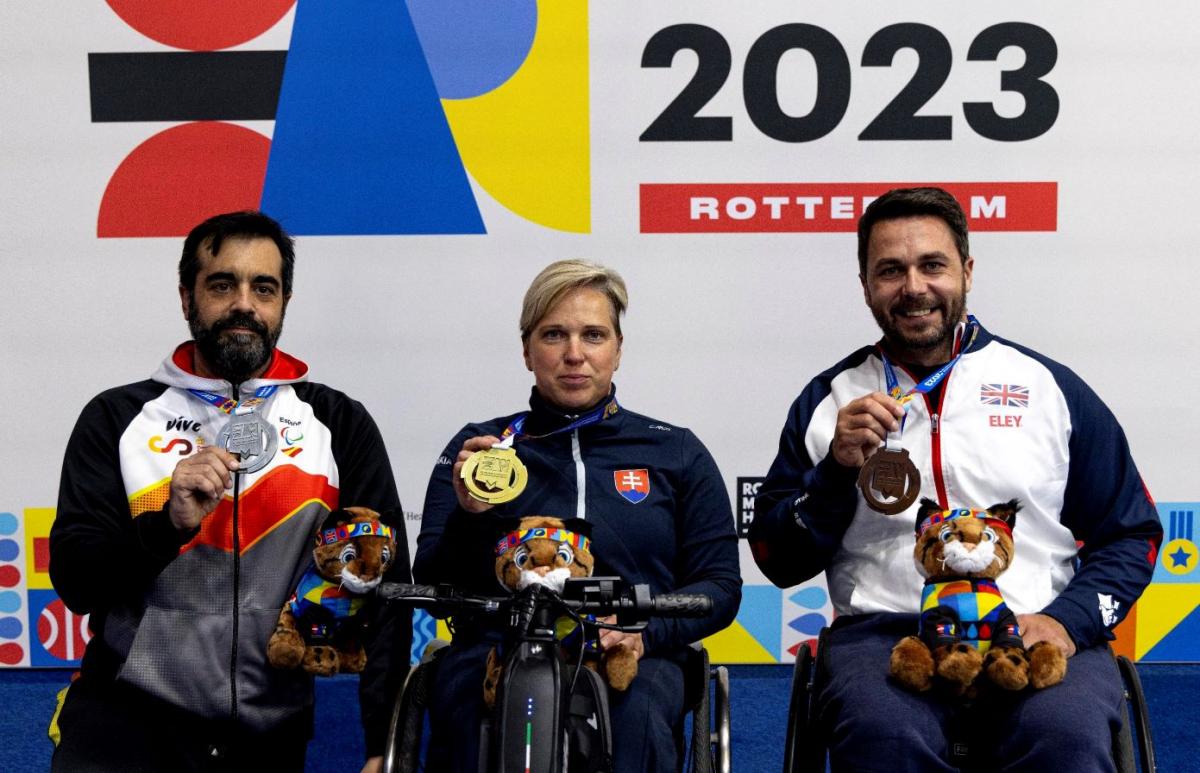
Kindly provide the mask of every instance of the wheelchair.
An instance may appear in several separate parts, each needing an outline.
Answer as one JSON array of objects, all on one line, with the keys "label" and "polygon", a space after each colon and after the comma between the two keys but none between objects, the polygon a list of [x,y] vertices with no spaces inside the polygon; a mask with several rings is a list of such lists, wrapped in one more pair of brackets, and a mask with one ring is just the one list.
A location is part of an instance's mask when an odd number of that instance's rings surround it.
[{"label": "wheelchair", "polygon": [[[712,667],[707,653],[700,645],[693,645],[684,664],[684,695],[692,726],[691,742],[687,751],[691,773],[728,773],[731,769],[731,736],[728,671],[724,666]],[[423,736],[440,658],[448,642],[437,640],[428,647],[419,665],[411,670],[399,695],[394,703],[384,756],[384,773],[406,773],[420,769],[420,759]],[[481,598],[466,597],[445,589],[394,584],[386,593],[395,599],[440,599],[444,607],[448,601],[461,608],[462,602],[486,601]],[[689,600],[683,595],[660,595],[657,600],[640,596],[636,588],[633,595],[642,604],[657,605],[656,614],[680,614]],[[497,712],[481,726],[481,748],[486,748],[490,737],[499,737],[501,745],[508,722],[498,699]],[[561,685],[557,669],[551,669],[540,676]],[[545,659],[544,649],[531,649],[537,662]],[[587,676],[606,689],[594,674],[584,671]],[[609,578],[591,578],[592,582],[607,582]],[[493,760],[507,770],[511,768],[508,764]],[[510,652],[508,666],[515,654]],[[501,720],[502,726],[490,727]],[[561,763],[555,762],[553,766],[556,770]],[[506,667],[506,681],[510,673]],[[525,768],[530,764],[526,756]]]},{"label": "wheelchair", "polygon": [[[807,646],[798,650],[793,671],[784,755],[783,773],[824,773],[827,768],[827,751],[813,716],[816,696],[827,667],[823,654],[828,644],[828,627],[819,634],[816,656]],[[1157,769],[1147,707],[1139,676],[1132,661],[1123,655],[1115,657],[1122,680],[1126,705],[1122,717],[1122,727],[1113,740],[1113,756],[1118,773],[1154,773]],[[952,761],[965,771],[974,770],[971,750],[965,739],[951,728],[949,741]]]}]

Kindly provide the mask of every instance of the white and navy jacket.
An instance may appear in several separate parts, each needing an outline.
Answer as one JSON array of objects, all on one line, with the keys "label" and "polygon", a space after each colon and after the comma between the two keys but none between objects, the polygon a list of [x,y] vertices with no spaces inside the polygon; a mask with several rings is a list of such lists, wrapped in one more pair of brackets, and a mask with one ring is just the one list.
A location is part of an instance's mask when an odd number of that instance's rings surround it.
[{"label": "white and navy jacket", "polygon": [[[1018,613],[1044,612],[1058,620],[1081,648],[1111,636],[1111,629],[1122,620],[1151,578],[1162,533],[1156,510],[1131,458],[1125,436],[1112,413],[1079,377],[1057,362],[981,329],[942,385],[936,405],[928,397],[911,402],[901,440],[921,474],[921,492],[946,508],[985,507],[1017,497],[1023,505],[1014,531],[1015,559],[998,583],[1011,608]],[[829,452],[839,408],[873,391],[887,392],[879,346],[863,347],[811,381],[791,407],[776,458],[757,497],[750,541],[757,563],[772,582],[785,588],[825,571],[834,609],[840,615],[879,612],[918,612],[923,581],[912,560],[916,504],[901,514],[885,516],[868,508],[856,486],[857,469],[843,467]],[[901,387],[906,392],[914,386],[913,375],[897,367]]]},{"label": "white and navy jacket", "polygon": [[[283,606],[311,559],[314,534],[327,514],[340,506],[364,506],[380,511],[397,532],[399,555],[390,579],[408,579],[409,567],[402,515],[390,464],[377,427],[363,406],[335,389],[307,381],[306,364],[277,350],[263,377],[240,385],[242,399],[264,386],[278,386],[258,412],[275,431],[279,449],[268,465],[241,480],[238,519],[239,556],[234,557],[231,491],[194,533],[178,535],[166,512],[172,473],[180,459],[216,441],[229,415],[187,391],[194,388],[233,398],[231,383],[197,376],[192,369],[193,343],[181,345],[148,380],[105,391],[85,406],[66,449],[56,517],[50,536],[50,574],[55,589],[75,613],[90,613],[94,636],[84,656],[83,675],[121,681],[204,719],[228,720],[235,711],[231,694],[235,691],[238,723],[254,731],[267,730],[312,708],[312,678],[302,672],[276,670],[266,662],[266,645]],[[412,629],[390,612],[375,609],[362,695],[368,750],[381,754],[388,717],[388,684],[404,678]]]}]

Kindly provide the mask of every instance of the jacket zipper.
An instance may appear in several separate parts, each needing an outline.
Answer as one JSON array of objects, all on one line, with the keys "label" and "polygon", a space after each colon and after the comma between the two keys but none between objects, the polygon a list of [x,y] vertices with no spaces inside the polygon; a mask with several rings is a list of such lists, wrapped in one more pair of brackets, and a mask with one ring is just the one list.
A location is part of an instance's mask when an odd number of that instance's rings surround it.
[{"label": "jacket zipper", "polygon": [[942,509],[949,509],[948,498],[945,485],[942,467],[941,448],[941,436],[940,427],[945,399],[953,372],[946,376],[939,394],[939,402],[936,410],[932,405],[926,393],[924,397],[930,420],[931,454],[931,464],[938,501]]},{"label": "jacket zipper", "polygon": [[577,498],[576,517],[580,519],[586,519],[586,470],[582,459],[578,428],[572,431],[572,455],[576,470]]},{"label": "jacket zipper", "polygon": [[[230,664],[230,718],[235,729],[239,720],[238,692],[237,685],[238,642],[240,615],[240,529],[239,508],[241,472],[234,472],[233,504],[231,516],[233,562],[232,590],[233,594]],[[240,385],[233,385],[232,396],[235,401],[240,400]]]}]

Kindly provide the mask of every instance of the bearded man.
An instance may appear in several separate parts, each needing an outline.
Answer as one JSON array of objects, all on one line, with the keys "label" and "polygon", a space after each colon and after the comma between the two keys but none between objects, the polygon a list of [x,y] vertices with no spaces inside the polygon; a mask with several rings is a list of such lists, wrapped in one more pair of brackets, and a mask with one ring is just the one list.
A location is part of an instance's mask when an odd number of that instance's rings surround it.
[{"label": "bearded man", "polygon": [[[267,663],[266,646],[280,611],[311,559],[314,535],[328,513],[346,505],[372,508],[394,529],[400,554],[387,579],[407,582],[410,573],[403,519],[390,464],[378,428],[362,405],[334,389],[307,380],[308,365],[276,348],[292,289],[294,242],[275,221],[258,211],[218,215],[198,225],[186,238],[179,266],[179,296],[193,339],[178,346],[148,380],[104,391],[85,407],[66,448],[56,518],[50,536],[50,573],[54,587],[71,610],[89,615],[93,636],[57,719],[62,738],[52,761],[55,771],[302,770],[313,721],[313,678],[301,671],[276,670]],[[380,767],[391,697],[406,673],[411,629],[406,618],[374,604],[367,612],[368,663],[359,685],[369,771]]]},{"label": "bearded man", "polygon": [[882,340],[855,352],[811,381],[791,407],[775,460],[757,497],[749,538],[755,561],[776,585],[787,588],[825,571],[836,619],[827,637],[829,675],[813,708],[835,771],[949,771],[957,769],[945,728],[962,719],[955,702],[935,693],[914,694],[887,678],[890,648],[904,636],[916,632],[923,581],[912,560],[917,490],[946,508],[980,508],[1018,498],[1022,508],[1014,530],[1015,560],[997,583],[1017,617],[1025,647],[1047,640],[1070,658],[1065,682],[1049,689],[992,700],[965,725],[984,730],[971,738],[988,770],[1112,771],[1111,734],[1124,707],[1119,676],[1105,644],[1150,580],[1163,530],[1115,417],[1079,377],[1059,363],[987,331],[965,309],[974,274],[965,216],[956,199],[940,188],[893,189],[866,208],[858,227],[859,277],[866,302],[883,332]]}]

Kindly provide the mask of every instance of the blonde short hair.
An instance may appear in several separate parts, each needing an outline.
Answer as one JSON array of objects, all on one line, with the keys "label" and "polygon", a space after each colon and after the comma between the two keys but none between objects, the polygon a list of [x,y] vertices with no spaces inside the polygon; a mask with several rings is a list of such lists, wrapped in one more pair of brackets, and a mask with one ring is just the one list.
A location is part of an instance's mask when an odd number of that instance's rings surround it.
[{"label": "blonde short hair", "polygon": [[540,321],[564,296],[574,290],[585,287],[600,291],[608,297],[612,308],[612,319],[616,335],[621,336],[620,319],[628,304],[627,290],[623,279],[615,270],[590,261],[579,259],[570,259],[554,262],[543,269],[535,278],[525,294],[519,324],[522,340],[526,340]]}]

